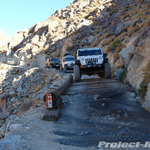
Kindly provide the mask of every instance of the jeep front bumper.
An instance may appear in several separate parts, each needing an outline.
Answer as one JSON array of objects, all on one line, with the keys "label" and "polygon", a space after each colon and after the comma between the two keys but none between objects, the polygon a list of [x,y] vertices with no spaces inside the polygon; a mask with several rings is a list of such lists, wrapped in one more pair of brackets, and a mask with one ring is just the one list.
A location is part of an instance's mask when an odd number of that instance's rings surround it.
[{"label": "jeep front bumper", "polygon": [[86,65],[82,65],[79,67],[84,68],[94,68],[98,67],[99,68],[103,66],[100,64],[88,64]]}]

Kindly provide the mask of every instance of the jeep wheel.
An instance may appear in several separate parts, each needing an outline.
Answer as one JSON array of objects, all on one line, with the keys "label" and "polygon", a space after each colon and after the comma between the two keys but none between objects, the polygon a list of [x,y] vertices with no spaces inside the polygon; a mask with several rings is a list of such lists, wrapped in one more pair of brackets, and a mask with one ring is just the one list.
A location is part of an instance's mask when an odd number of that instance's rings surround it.
[{"label": "jeep wheel", "polygon": [[74,65],[74,78],[75,82],[79,82],[81,79],[80,70],[80,66],[78,65]]},{"label": "jeep wheel", "polygon": [[104,71],[105,77],[106,79],[111,78],[111,68],[109,62],[105,63],[104,64]]},{"label": "jeep wheel", "polygon": [[66,65],[64,65],[63,72],[66,73],[67,71],[67,69]]}]

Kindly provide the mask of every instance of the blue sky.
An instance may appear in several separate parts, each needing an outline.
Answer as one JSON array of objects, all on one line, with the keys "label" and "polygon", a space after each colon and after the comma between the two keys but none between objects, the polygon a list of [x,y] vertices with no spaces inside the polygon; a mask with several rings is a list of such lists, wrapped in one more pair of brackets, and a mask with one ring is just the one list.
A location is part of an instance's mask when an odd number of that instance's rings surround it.
[{"label": "blue sky", "polygon": [[18,31],[26,29],[30,27],[38,22],[44,21],[48,19],[48,17],[52,15],[57,9],[61,9],[69,5],[72,0],[0,0],[0,30],[5,34],[13,37]]}]

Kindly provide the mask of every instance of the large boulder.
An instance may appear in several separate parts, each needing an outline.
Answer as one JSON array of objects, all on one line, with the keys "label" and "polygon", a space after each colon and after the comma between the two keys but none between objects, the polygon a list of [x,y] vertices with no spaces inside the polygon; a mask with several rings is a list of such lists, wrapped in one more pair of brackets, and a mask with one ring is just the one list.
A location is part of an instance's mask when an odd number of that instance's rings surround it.
[{"label": "large boulder", "polygon": [[131,55],[134,51],[134,48],[132,47],[133,48],[128,49],[130,48],[124,48],[119,52],[121,53],[119,53],[123,60],[126,68],[127,67],[128,67],[129,64],[131,59],[130,57],[130,53]]},{"label": "large boulder", "polygon": [[143,77],[143,70],[146,66],[148,62],[150,59],[150,53],[149,49],[150,45],[150,39],[149,39],[147,40],[146,40],[139,50],[136,52],[134,56],[130,62],[128,69],[127,80],[131,85],[137,89],[139,89],[140,85],[141,81],[142,83]]},{"label": "large boulder", "polygon": [[112,74],[119,80],[121,74],[123,73],[124,69],[120,68]]},{"label": "large boulder", "polygon": [[7,62],[7,57],[6,52],[0,52],[0,62],[5,63]]},{"label": "large boulder", "polygon": [[30,67],[32,68],[37,67],[41,69],[43,69],[46,65],[46,57],[43,51],[42,51],[32,59],[31,66]]},{"label": "large boulder", "polygon": [[20,47],[18,48],[22,47],[19,45],[21,45],[24,38],[23,33],[22,32],[18,32],[12,39],[10,42],[9,47],[9,49],[14,49],[16,47]]},{"label": "large boulder", "polygon": [[91,44],[94,38],[94,36],[89,36],[88,39],[88,43]]},{"label": "large boulder", "polygon": [[122,32],[124,25],[124,23],[120,21],[116,21],[118,22],[115,22],[115,24],[110,26],[108,30],[110,36],[111,35],[118,35]]}]

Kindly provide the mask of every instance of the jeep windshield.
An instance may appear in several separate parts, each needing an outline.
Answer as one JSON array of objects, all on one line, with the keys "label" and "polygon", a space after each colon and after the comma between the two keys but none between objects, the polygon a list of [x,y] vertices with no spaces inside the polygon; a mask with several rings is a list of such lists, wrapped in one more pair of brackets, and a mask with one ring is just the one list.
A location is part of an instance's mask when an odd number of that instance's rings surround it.
[{"label": "jeep windshield", "polygon": [[55,58],[52,58],[51,61],[55,61],[59,62],[59,59]]},{"label": "jeep windshield", "polygon": [[75,58],[73,57],[69,57],[65,58],[65,61],[75,61]]},{"label": "jeep windshield", "polygon": [[83,56],[96,55],[102,55],[102,53],[101,49],[96,49],[98,50],[79,50],[78,52],[78,56]]}]

